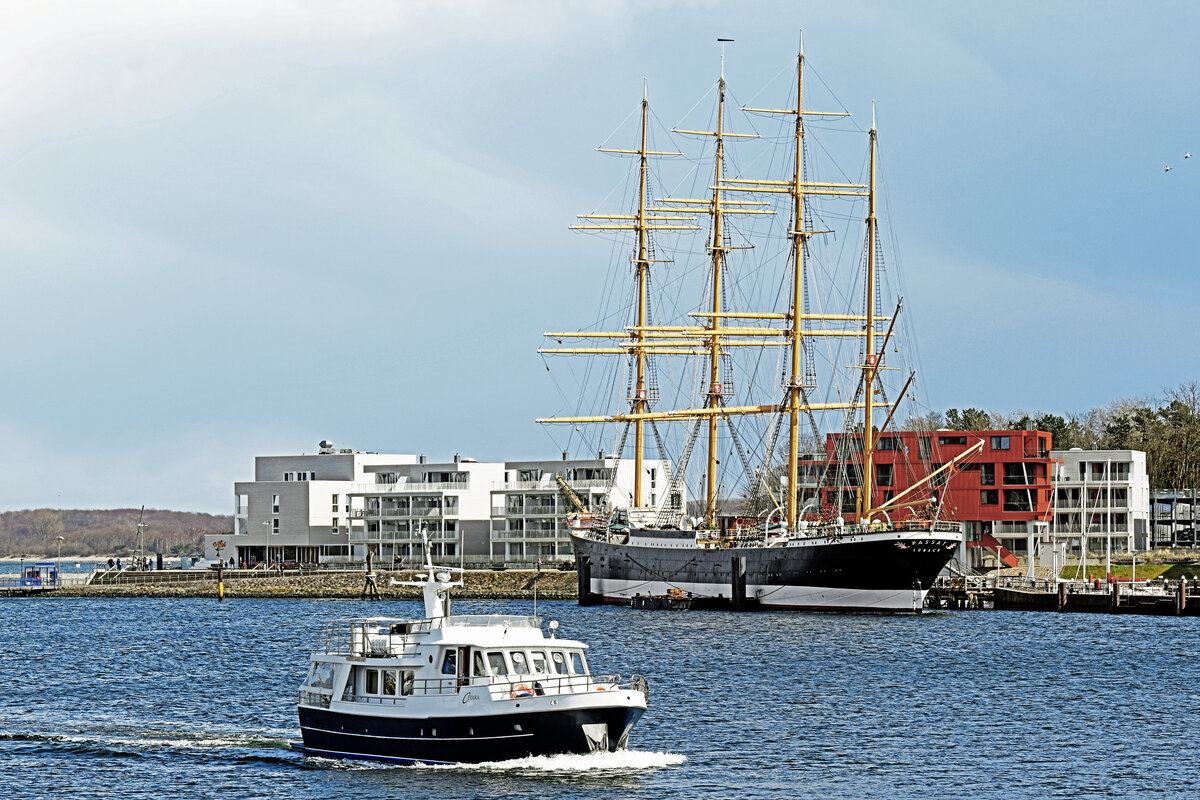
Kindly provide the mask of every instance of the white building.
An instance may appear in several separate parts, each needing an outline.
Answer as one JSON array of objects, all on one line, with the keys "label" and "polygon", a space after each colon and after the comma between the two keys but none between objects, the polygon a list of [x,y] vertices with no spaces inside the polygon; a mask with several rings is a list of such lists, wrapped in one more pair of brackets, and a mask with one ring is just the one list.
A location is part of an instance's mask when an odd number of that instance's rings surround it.
[{"label": "white building", "polygon": [[1135,450],[1083,450],[1076,448],[1066,451],[1052,451],[1051,456],[1062,463],[1054,463],[1051,534],[1056,542],[1065,544],[1069,553],[1079,554],[1082,547],[1091,553],[1142,551],[1150,547],[1150,495],[1145,452]]},{"label": "white building", "polygon": [[[628,505],[634,461],[600,454],[594,458],[514,462],[482,462],[457,456],[447,463],[429,463],[425,456],[371,453],[337,448],[323,441],[318,454],[255,457],[255,480],[234,484],[234,536],[205,536],[205,558],[217,559],[216,543],[223,542],[220,557],[235,564],[361,562],[370,548],[379,566],[421,559],[422,528],[428,534],[434,558],[450,558],[474,564],[562,561],[572,556],[565,516],[576,508],[577,501],[593,512],[605,509],[610,496],[614,506]],[[649,502],[663,500],[668,491],[663,462],[651,461],[644,465]],[[680,489],[674,507],[682,508],[684,499]]]},{"label": "white building", "polygon": [[[633,482],[634,460],[601,455],[592,460],[576,460],[508,462],[504,465],[504,480],[492,487],[492,525],[491,556],[496,562],[561,560],[573,555],[564,521],[567,514],[579,511],[597,512],[608,507],[626,507],[630,505],[630,493]],[[679,511],[683,508],[683,489],[677,489],[674,498],[665,497],[669,491],[663,461],[644,461],[645,498],[651,506],[657,507],[660,500],[667,500],[667,508]]]}]

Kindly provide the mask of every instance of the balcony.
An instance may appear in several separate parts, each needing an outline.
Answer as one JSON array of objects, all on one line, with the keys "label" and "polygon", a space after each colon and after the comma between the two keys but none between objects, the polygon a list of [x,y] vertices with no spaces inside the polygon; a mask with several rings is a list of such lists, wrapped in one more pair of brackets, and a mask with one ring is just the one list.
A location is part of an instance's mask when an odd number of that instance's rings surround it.
[{"label": "balcony", "polygon": [[[553,476],[549,476],[538,481],[496,482],[492,484],[492,491],[530,491],[534,490],[559,491],[559,487]],[[579,480],[575,481],[566,481],[573,490],[590,489],[608,489],[611,481],[603,480]]]},{"label": "balcony", "polygon": [[420,493],[431,493],[449,491],[467,491],[470,487],[470,482],[448,482],[430,483],[403,482],[394,484],[355,483],[348,486],[345,490],[347,494],[359,496],[366,495],[385,495]]}]

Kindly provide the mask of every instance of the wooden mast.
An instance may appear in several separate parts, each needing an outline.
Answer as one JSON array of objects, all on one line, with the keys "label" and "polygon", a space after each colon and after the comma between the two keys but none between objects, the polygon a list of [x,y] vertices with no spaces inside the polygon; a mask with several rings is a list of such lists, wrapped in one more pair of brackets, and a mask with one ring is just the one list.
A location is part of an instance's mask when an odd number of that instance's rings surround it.
[{"label": "wooden mast", "polygon": [[877,233],[877,221],[875,211],[875,166],[877,134],[873,111],[872,126],[869,133],[870,147],[868,192],[867,245],[865,362],[863,366],[863,384],[865,393],[863,419],[863,471],[858,521],[867,521],[873,509],[873,461],[874,441],[872,412],[876,378],[879,368],[878,357],[875,351],[874,333],[875,267],[875,256]]},{"label": "wooden mast", "polygon": [[789,417],[788,440],[788,486],[786,506],[786,525],[788,530],[796,530],[799,516],[798,504],[799,474],[799,429],[802,410],[801,401],[803,354],[802,318],[803,298],[803,281],[805,265],[806,237],[810,234],[804,230],[803,143],[803,72],[804,58],[801,38],[797,72],[797,94],[795,118],[795,142],[792,238],[793,244],[793,285],[791,331],[791,371],[787,400]]},{"label": "wooden mast", "polygon": [[[722,52],[721,73],[718,85],[718,104],[715,135],[715,161],[712,203],[711,277],[710,332],[708,343],[709,375],[705,408],[714,410],[720,407],[722,391],[720,379],[721,331],[721,315],[722,274],[724,255],[721,196],[724,136],[723,125],[725,96],[724,57]],[[705,486],[705,525],[711,528],[717,525],[717,494],[718,414],[714,411],[707,419],[707,451],[708,458]]]},{"label": "wooden mast", "polygon": [[[646,383],[647,350],[644,346],[648,321],[648,275],[649,271],[646,205],[648,164],[647,157],[647,126],[648,102],[645,84],[641,109],[641,128],[639,154],[639,186],[636,231],[638,240],[636,261],[637,289],[636,329],[633,333],[633,338],[637,346],[634,352],[635,362],[635,389],[632,408],[634,414],[643,415],[648,409],[648,395]],[[634,420],[635,457],[632,505],[636,508],[644,506],[643,483],[644,459],[644,433],[645,420],[639,417]]]}]

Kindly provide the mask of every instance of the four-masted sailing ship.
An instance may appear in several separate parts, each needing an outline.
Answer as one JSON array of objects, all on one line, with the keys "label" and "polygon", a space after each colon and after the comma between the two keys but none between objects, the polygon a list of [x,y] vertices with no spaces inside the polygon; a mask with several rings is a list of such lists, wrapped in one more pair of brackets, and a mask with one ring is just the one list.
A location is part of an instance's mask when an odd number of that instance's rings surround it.
[{"label": "four-masted sailing ship", "polygon": [[[626,390],[615,413],[567,414],[538,420],[545,423],[617,425],[619,457],[632,437],[634,465],[629,508],[586,509],[569,486],[562,487],[579,511],[569,517],[582,603],[627,603],[637,596],[690,598],[693,605],[803,609],[919,611],[930,586],[963,541],[962,524],[947,520],[938,500],[937,477],[954,470],[954,462],[926,469],[897,494],[880,486],[872,459],[914,381],[911,371],[897,393],[884,376],[901,370],[890,365],[901,302],[892,313],[881,313],[881,252],[876,203],[877,134],[872,120],[864,179],[832,182],[809,179],[808,126],[850,115],[804,108],[805,62],[801,45],[791,108],[740,108],[753,119],[781,119],[787,155],[772,162],[784,168],[781,178],[753,178],[738,173],[726,147],[760,134],[729,131],[723,55],[711,130],[673,129],[674,133],[711,141],[712,160],[701,196],[656,198],[651,191],[651,159],[682,155],[648,146],[649,104],[643,92],[639,146],[598,150],[637,158],[636,196],[627,213],[582,215],[577,229],[624,231],[633,238],[631,307],[622,330],[546,333],[559,344],[574,338],[580,346],[546,347],[540,353],[598,356],[624,362]],[[669,260],[656,240],[706,228],[696,221],[707,216],[705,253],[689,272],[705,275],[703,296],[682,321],[663,324],[651,312],[672,303],[656,300],[652,274]],[[816,280],[834,273],[819,268],[813,245],[834,233],[821,227],[838,215],[817,209],[817,200],[865,201],[865,240],[853,270],[853,285],[819,291]],[[761,246],[750,241],[762,216],[775,216],[778,255],[743,261],[768,309],[747,311],[733,288],[740,258]],[[678,408],[662,409],[658,376],[668,358],[691,363],[691,392],[675,392]],[[721,455],[736,452],[746,472],[741,510],[727,512]],[[734,357],[753,351],[761,354],[744,391],[765,387],[773,396],[757,401],[734,394]],[[700,501],[688,515],[685,476],[697,442],[703,453]],[[658,469],[668,468],[667,491],[648,492],[647,440],[652,437],[659,451]],[[818,343],[826,343],[831,376],[821,401],[814,356]],[[661,429],[673,426],[684,431],[673,458]],[[762,466],[752,467],[743,440],[762,444]],[[822,434],[816,418],[838,418],[841,433]],[[744,422],[764,419],[749,433]],[[821,308],[841,302],[838,314]],[[672,302],[681,290],[672,281]]]}]

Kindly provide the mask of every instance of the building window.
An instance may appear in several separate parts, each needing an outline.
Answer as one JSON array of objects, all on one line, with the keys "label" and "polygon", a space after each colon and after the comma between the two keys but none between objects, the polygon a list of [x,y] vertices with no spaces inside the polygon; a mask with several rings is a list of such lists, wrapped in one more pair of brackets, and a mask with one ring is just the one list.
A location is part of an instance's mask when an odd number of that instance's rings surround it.
[{"label": "building window", "polygon": [[278,494],[272,494],[272,507],[273,513],[279,514],[280,509],[280,499]]},{"label": "building window", "polygon": [[1004,484],[1009,485],[1023,485],[1031,482],[1025,471],[1023,463],[1004,463]]},{"label": "building window", "polygon": [[851,487],[860,487],[862,484],[862,478],[861,465],[857,464],[848,464],[844,466],[845,472],[845,485]]},{"label": "building window", "polygon": [[980,481],[981,485],[989,486],[995,484],[995,464],[980,464]]},{"label": "building window", "polygon": [[889,436],[880,436],[876,443],[876,450],[883,451],[898,451],[902,449],[902,444],[900,438]]},{"label": "building window", "polygon": [[332,510],[335,514],[339,509],[339,494],[332,494]]},{"label": "building window", "polygon": [[967,436],[939,436],[939,445],[967,445]]},{"label": "building window", "polygon": [[334,518],[332,522],[331,533],[334,534],[340,534],[340,528],[339,519]]},{"label": "building window", "polygon": [[[930,485],[934,487],[942,487],[946,486],[949,473],[949,469],[933,475],[930,481]],[[946,465],[940,464],[930,464],[930,471],[932,474]]]},{"label": "building window", "polygon": [[992,436],[990,439],[991,450],[1010,450],[1010,436]]},{"label": "building window", "polygon": [[272,518],[271,530],[272,534],[277,535],[279,534],[279,518]]},{"label": "building window", "polygon": [[1004,499],[1003,510],[1007,512],[1029,512],[1033,510],[1029,491],[1017,489],[1019,490],[1004,490]]},{"label": "building window", "polygon": [[986,505],[995,505],[999,503],[998,490],[981,490],[981,504]]},{"label": "building window", "polygon": [[875,465],[876,471],[876,484],[881,487],[893,485],[893,464],[880,463]]}]

